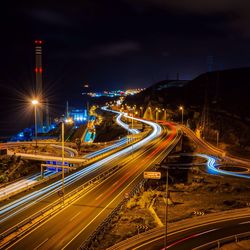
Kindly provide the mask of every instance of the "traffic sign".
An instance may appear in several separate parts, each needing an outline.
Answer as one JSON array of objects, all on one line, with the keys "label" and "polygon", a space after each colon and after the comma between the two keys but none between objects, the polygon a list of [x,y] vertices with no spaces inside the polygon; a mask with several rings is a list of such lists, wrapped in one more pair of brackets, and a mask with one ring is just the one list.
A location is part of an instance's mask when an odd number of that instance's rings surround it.
[{"label": "traffic sign", "polygon": [[144,178],[147,179],[161,179],[161,172],[144,172]]},{"label": "traffic sign", "polygon": [[[61,166],[62,165],[62,161],[46,161],[46,164],[57,165]],[[64,166],[69,166],[69,163],[68,162],[64,162]]]}]

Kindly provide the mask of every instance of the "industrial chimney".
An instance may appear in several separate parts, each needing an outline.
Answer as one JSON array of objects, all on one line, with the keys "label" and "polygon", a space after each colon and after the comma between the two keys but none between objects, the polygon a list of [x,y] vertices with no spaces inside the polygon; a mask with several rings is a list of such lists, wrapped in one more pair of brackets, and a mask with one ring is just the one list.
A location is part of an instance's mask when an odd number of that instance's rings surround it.
[{"label": "industrial chimney", "polygon": [[[43,101],[43,97],[42,78],[42,71],[43,73],[42,64],[42,43],[44,43],[40,40],[35,40],[35,68],[36,90],[36,96],[41,104]],[[42,107],[39,107],[37,110],[37,122],[38,132],[43,132],[43,116]]]}]

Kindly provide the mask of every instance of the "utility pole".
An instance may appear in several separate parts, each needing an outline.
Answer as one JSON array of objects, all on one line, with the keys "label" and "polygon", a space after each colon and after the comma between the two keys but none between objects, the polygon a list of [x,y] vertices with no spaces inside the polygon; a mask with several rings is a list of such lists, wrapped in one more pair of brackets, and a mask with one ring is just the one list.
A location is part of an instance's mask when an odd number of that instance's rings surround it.
[{"label": "utility pole", "polygon": [[[132,158],[133,156],[133,141],[134,137],[133,136],[133,132],[131,132],[132,144]],[[132,131],[134,126],[133,123],[133,122],[134,118],[133,120],[134,114],[132,114]]]},{"label": "utility pole", "polygon": [[62,133],[61,137],[62,145],[62,189],[63,201],[63,205],[64,203],[64,121],[62,121]]},{"label": "utility pole", "polygon": [[35,153],[36,155],[37,145],[37,105],[39,104],[38,100],[34,99],[35,100],[31,100],[33,101],[31,102],[34,107],[34,113],[35,127],[35,143],[36,141],[35,149]]},{"label": "utility pole", "polygon": [[183,120],[184,108],[185,107],[181,106],[179,108],[181,111],[182,116],[181,123],[182,124],[183,124]]},{"label": "utility pole", "polygon": [[165,244],[164,249],[166,249],[167,245],[167,234],[168,232],[167,227],[168,211],[168,167],[166,170],[166,199],[165,214]]},{"label": "utility pole", "polygon": [[68,119],[69,115],[69,111],[68,100],[66,103],[66,119]]},{"label": "utility pole", "polygon": [[217,143],[217,149],[219,146],[219,131],[217,129],[216,134],[216,138],[217,140],[216,139]]},{"label": "utility pole", "polygon": [[[169,190],[169,180],[168,182],[169,176],[169,172],[168,172],[170,168],[169,166],[162,164],[156,164],[159,166],[165,169],[166,169],[166,198],[165,215],[165,230],[164,245],[164,249],[168,248],[167,247],[167,238],[168,228],[167,230],[168,222],[167,224],[168,216],[168,206]],[[176,167],[171,167],[171,169],[188,169],[188,170],[191,168],[181,167],[182,168]]]}]

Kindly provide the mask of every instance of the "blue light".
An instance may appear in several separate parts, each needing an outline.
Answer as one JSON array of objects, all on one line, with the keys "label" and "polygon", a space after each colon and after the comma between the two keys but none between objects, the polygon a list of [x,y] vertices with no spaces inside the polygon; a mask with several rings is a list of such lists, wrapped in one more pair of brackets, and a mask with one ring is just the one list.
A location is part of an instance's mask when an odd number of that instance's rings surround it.
[{"label": "blue light", "polygon": [[213,174],[217,174],[228,175],[230,176],[243,178],[250,179],[250,176],[245,174],[241,174],[228,171],[222,170],[218,168],[219,165],[215,162],[219,159],[218,158],[203,154],[198,154],[196,155],[204,158],[207,159],[207,167],[208,173]]},{"label": "blue light", "polygon": [[24,136],[23,132],[21,132],[17,135],[20,137],[24,137]]}]

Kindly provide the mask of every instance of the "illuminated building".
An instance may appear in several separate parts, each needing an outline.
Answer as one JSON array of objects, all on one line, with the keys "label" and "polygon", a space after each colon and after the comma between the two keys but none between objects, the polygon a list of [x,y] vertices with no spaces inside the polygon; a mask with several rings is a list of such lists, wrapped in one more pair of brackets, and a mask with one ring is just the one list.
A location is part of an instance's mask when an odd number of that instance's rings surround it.
[{"label": "illuminated building", "polygon": [[87,115],[87,110],[85,109],[73,109],[69,112],[69,116],[73,119],[75,123],[83,123],[87,121],[88,113]]}]

